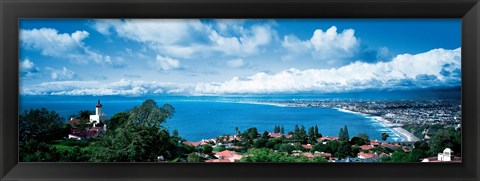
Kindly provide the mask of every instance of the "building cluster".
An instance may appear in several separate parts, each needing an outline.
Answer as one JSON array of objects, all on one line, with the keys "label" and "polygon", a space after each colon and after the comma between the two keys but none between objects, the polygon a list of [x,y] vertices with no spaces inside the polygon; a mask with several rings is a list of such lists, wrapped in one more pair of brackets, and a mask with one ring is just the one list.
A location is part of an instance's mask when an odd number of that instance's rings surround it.
[{"label": "building cluster", "polygon": [[[310,159],[314,159],[316,157],[322,157],[331,162],[374,162],[383,157],[388,157],[392,155],[392,153],[385,153],[377,150],[385,149],[393,151],[401,148],[404,152],[409,153],[413,148],[413,142],[398,142],[394,143],[382,142],[378,140],[370,140],[364,145],[359,146],[360,150],[355,158],[349,156],[343,159],[335,157],[332,153],[316,151],[312,151],[313,145],[309,144],[302,144],[303,150],[293,150],[291,155],[296,156],[304,156]],[[217,152],[213,151],[212,155],[197,153],[197,154],[205,159],[205,162],[239,162],[241,158],[245,156],[233,150],[240,148],[242,148],[231,143],[234,140],[239,140],[239,138],[235,136],[229,136],[229,139],[209,139],[196,142],[183,142],[183,144],[193,146],[196,150],[200,150],[204,146],[208,144],[215,148],[221,146],[226,148],[228,150]],[[330,141],[339,141],[338,137],[327,136],[318,138],[318,142],[322,144],[326,144]],[[269,133],[270,138],[279,138],[283,136],[287,138],[292,136],[292,135],[276,133]],[[446,161],[446,158],[441,160]]]},{"label": "building cluster", "polygon": [[281,104],[294,107],[310,107],[337,108],[362,113],[373,115],[380,116],[394,123],[403,124],[439,125],[452,126],[459,126],[461,121],[461,103],[457,100],[442,99],[440,100],[379,100],[375,101],[355,100],[302,100],[280,101],[264,101],[262,102],[277,104]]},{"label": "building cluster", "polygon": [[87,122],[85,126],[83,126],[79,124],[83,124],[80,119],[72,118],[70,120],[67,124],[70,124],[71,126],[70,132],[68,136],[69,139],[74,139],[78,140],[85,139],[94,138],[105,135],[106,129],[106,122],[105,122],[107,118],[105,114],[103,113],[102,109],[103,107],[99,99],[98,102],[95,107],[96,107],[95,115],[90,115],[89,117],[88,124]]}]

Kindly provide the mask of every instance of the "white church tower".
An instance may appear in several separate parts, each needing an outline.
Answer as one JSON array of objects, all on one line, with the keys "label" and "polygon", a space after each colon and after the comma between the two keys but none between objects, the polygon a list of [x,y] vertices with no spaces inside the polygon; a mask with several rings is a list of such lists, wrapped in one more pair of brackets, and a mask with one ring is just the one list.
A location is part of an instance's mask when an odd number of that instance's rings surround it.
[{"label": "white church tower", "polygon": [[94,123],[94,125],[105,121],[106,120],[106,116],[107,115],[103,114],[102,109],[102,103],[101,105],[100,100],[98,100],[98,102],[96,106],[96,114],[94,115],[90,115],[90,123]]}]

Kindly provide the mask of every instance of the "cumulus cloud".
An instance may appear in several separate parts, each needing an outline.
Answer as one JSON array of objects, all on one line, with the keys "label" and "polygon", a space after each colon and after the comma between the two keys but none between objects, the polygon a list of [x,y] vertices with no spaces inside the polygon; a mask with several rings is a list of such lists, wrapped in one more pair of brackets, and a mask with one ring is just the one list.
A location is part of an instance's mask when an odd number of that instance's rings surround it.
[{"label": "cumulus cloud", "polygon": [[158,55],[157,55],[154,63],[153,64],[157,69],[162,70],[169,70],[176,69],[180,68],[180,61],[176,59],[169,57]]},{"label": "cumulus cloud", "polygon": [[[115,82],[83,81],[73,81],[67,79],[73,74],[66,68],[52,71],[52,80],[55,76],[55,81],[21,87],[21,94],[73,95],[128,95],[161,94],[207,95],[238,94],[257,94],[314,92],[321,93],[358,91],[367,90],[390,90],[425,88],[456,87],[461,86],[461,48],[452,50],[436,49],[415,55],[409,54],[398,55],[386,62],[367,63],[358,61],[338,68],[318,69],[308,69],[302,70],[293,68],[273,73],[260,72],[246,77],[235,77],[225,82],[201,82],[194,84],[185,84],[151,81],[135,81],[123,79]],[[166,62],[173,61],[173,59],[159,56],[159,59]],[[166,67],[170,68],[172,63],[167,63]]]},{"label": "cumulus cloud", "polygon": [[78,75],[73,71],[64,67],[60,69],[55,69],[50,67],[46,67],[45,69],[50,72],[50,78],[53,80],[69,80],[78,79]]},{"label": "cumulus cloud", "polygon": [[359,51],[359,45],[360,43],[358,39],[355,35],[355,30],[351,29],[346,29],[339,33],[338,34],[336,26],[333,26],[328,29],[324,31],[320,29],[315,30],[311,38],[306,40],[301,40],[294,35],[285,36],[282,43],[282,47],[287,50],[287,54],[282,57],[285,59],[296,59],[301,58],[307,56],[312,59],[325,61],[328,63],[338,62],[339,60],[351,58]]},{"label": "cumulus cloud", "polygon": [[33,76],[40,71],[38,69],[33,62],[28,59],[24,59],[22,62],[21,60],[19,64],[20,70],[20,76],[23,78],[29,78]]},{"label": "cumulus cloud", "polygon": [[108,35],[114,32],[120,37],[130,40],[142,43],[159,53],[176,58],[189,58],[196,57],[207,54],[222,53],[226,55],[246,56],[259,53],[261,47],[269,44],[275,36],[274,30],[267,24],[257,24],[250,27],[244,27],[237,23],[230,23],[230,21],[225,21],[203,22],[197,19],[180,20],[176,19],[129,19],[125,20],[100,20],[96,21],[93,27],[99,32],[103,34]]},{"label": "cumulus cloud", "polygon": [[104,95],[130,95],[159,94],[167,92],[168,93],[191,94],[192,86],[194,85],[152,81],[151,82],[145,81],[135,81],[124,79],[121,80],[113,82],[89,81],[72,80],[62,81],[57,81],[45,82],[27,87],[20,87],[21,94],[28,95]]},{"label": "cumulus cloud", "polygon": [[460,86],[460,76],[461,48],[453,50],[435,49],[428,52],[414,55],[408,54],[399,55],[388,62],[367,63],[363,62],[355,62],[339,68],[323,69],[314,69],[300,70],[293,68],[272,74],[269,74],[261,72],[245,78],[235,77],[231,80],[220,83],[198,83],[194,92],[201,94],[236,94],[249,93],[253,94],[274,93],[320,92],[341,92],[371,89],[400,89],[423,88],[442,86]]},{"label": "cumulus cloud", "polygon": [[90,48],[85,45],[84,41],[90,34],[86,31],[76,31],[70,34],[66,33],[59,33],[56,29],[46,28],[39,29],[29,29],[31,30],[24,29],[20,30],[20,41],[24,47],[39,51],[42,55],[66,59],[76,63],[87,63],[92,62],[101,64],[102,63],[106,63],[111,64],[112,62],[111,58],[107,55],[103,55],[94,51],[90,50]]},{"label": "cumulus cloud", "polygon": [[274,34],[270,33],[273,31],[270,26],[254,26],[249,29],[242,31],[240,37],[232,36],[224,36],[220,35],[217,31],[213,31],[209,34],[209,38],[213,43],[214,47],[213,48],[214,50],[222,52],[227,55],[233,55],[242,56],[255,54],[259,52],[261,46],[267,45],[272,41]]}]

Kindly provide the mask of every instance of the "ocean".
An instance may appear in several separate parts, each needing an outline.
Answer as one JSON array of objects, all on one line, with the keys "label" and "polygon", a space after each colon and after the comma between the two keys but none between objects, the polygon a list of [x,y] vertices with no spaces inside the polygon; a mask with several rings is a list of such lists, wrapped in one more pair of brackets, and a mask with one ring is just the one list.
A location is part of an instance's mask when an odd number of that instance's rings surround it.
[{"label": "ocean", "polygon": [[177,129],[182,137],[189,141],[198,141],[227,134],[234,135],[236,126],[242,131],[255,126],[261,134],[265,131],[272,132],[274,125],[284,125],[285,132],[293,131],[295,125],[303,125],[307,128],[317,125],[321,134],[325,136],[338,136],[339,129],[347,125],[350,137],[363,133],[369,135],[370,139],[381,139],[381,133],[385,132],[390,135],[387,141],[403,141],[403,138],[393,132],[390,128],[386,127],[373,119],[362,115],[343,112],[335,109],[307,107],[289,107],[265,104],[255,104],[259,101],[284,100],[325,100],[334,99],[377,100],[408,100],[427,99],[460,98],[460,91],[442,91],[440,92],[424,92],[414,93],[410,92],[356,93],[309,95],[265,95],[243,96],[118,96],[31,96],[21,95],[20,100],[19,111],[29,110],[27,109],[44,107],[57,112],[68,121],[70,114],[75,114],[82,110],[94,110],[98,99],[100,99],[103,106],[103,111],[109,117],[119,112],[127,110],[142,103],[145,99],[153,99],[160,105],[168,103],[174,106],[176,112],[174,116],[162,125],[170,130]]}]

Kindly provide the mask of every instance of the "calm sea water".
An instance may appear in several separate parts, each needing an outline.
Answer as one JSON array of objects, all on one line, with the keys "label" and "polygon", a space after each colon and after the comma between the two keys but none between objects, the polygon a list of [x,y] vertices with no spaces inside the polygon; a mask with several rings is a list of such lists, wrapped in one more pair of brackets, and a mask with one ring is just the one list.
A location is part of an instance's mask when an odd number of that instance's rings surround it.
[{"label": "calm sea water", "polygon": [[111,116],[118,112],[125,111],[141,103],[148,98],[153,99],[160,105],[167,103],[172,104],[176,111],[175,116],[162,125],[171,130],[177,129],[180,135],[190,141],[197,141],[227,134],[234,135],[236,126],[242,131],[252,127],[257,127],[260,132],[267,131],[272,132],[274,125],[284,125],[286,132],[293,130],[295,124],[304,125],[307,129],[316,124],[323,135],[338,136],[339,129],[347,125],[351,137],[360,133],[367,133],[371,139],[380,139],[382,131],[390,134],[389,141],[402,141],[402,138],[395,134],[389,129],[370,118],[355,114],[341,112],[335,109],[282,107],[271,105],[236,103],[231,101],[253,102],[260,100],[327,99],[369,99],[378,100],[382,99],[395,100],[406,99],[410,100],[427,99],[460,98],[460,91],[443,91],[441,92],[383,92],[365,93],[306,95],[279,95],[257,96],[224,96],[220,97],[204,96],[200,97],[190,96],[148,96],[136,97],[114,96],[20,96],[20,111],[32,108],[39,108],[43,107],[57,112],[67,120],[70,115],[86,109],[94,110],[97,100],[101,99],[103,106],[104,113]]}]

